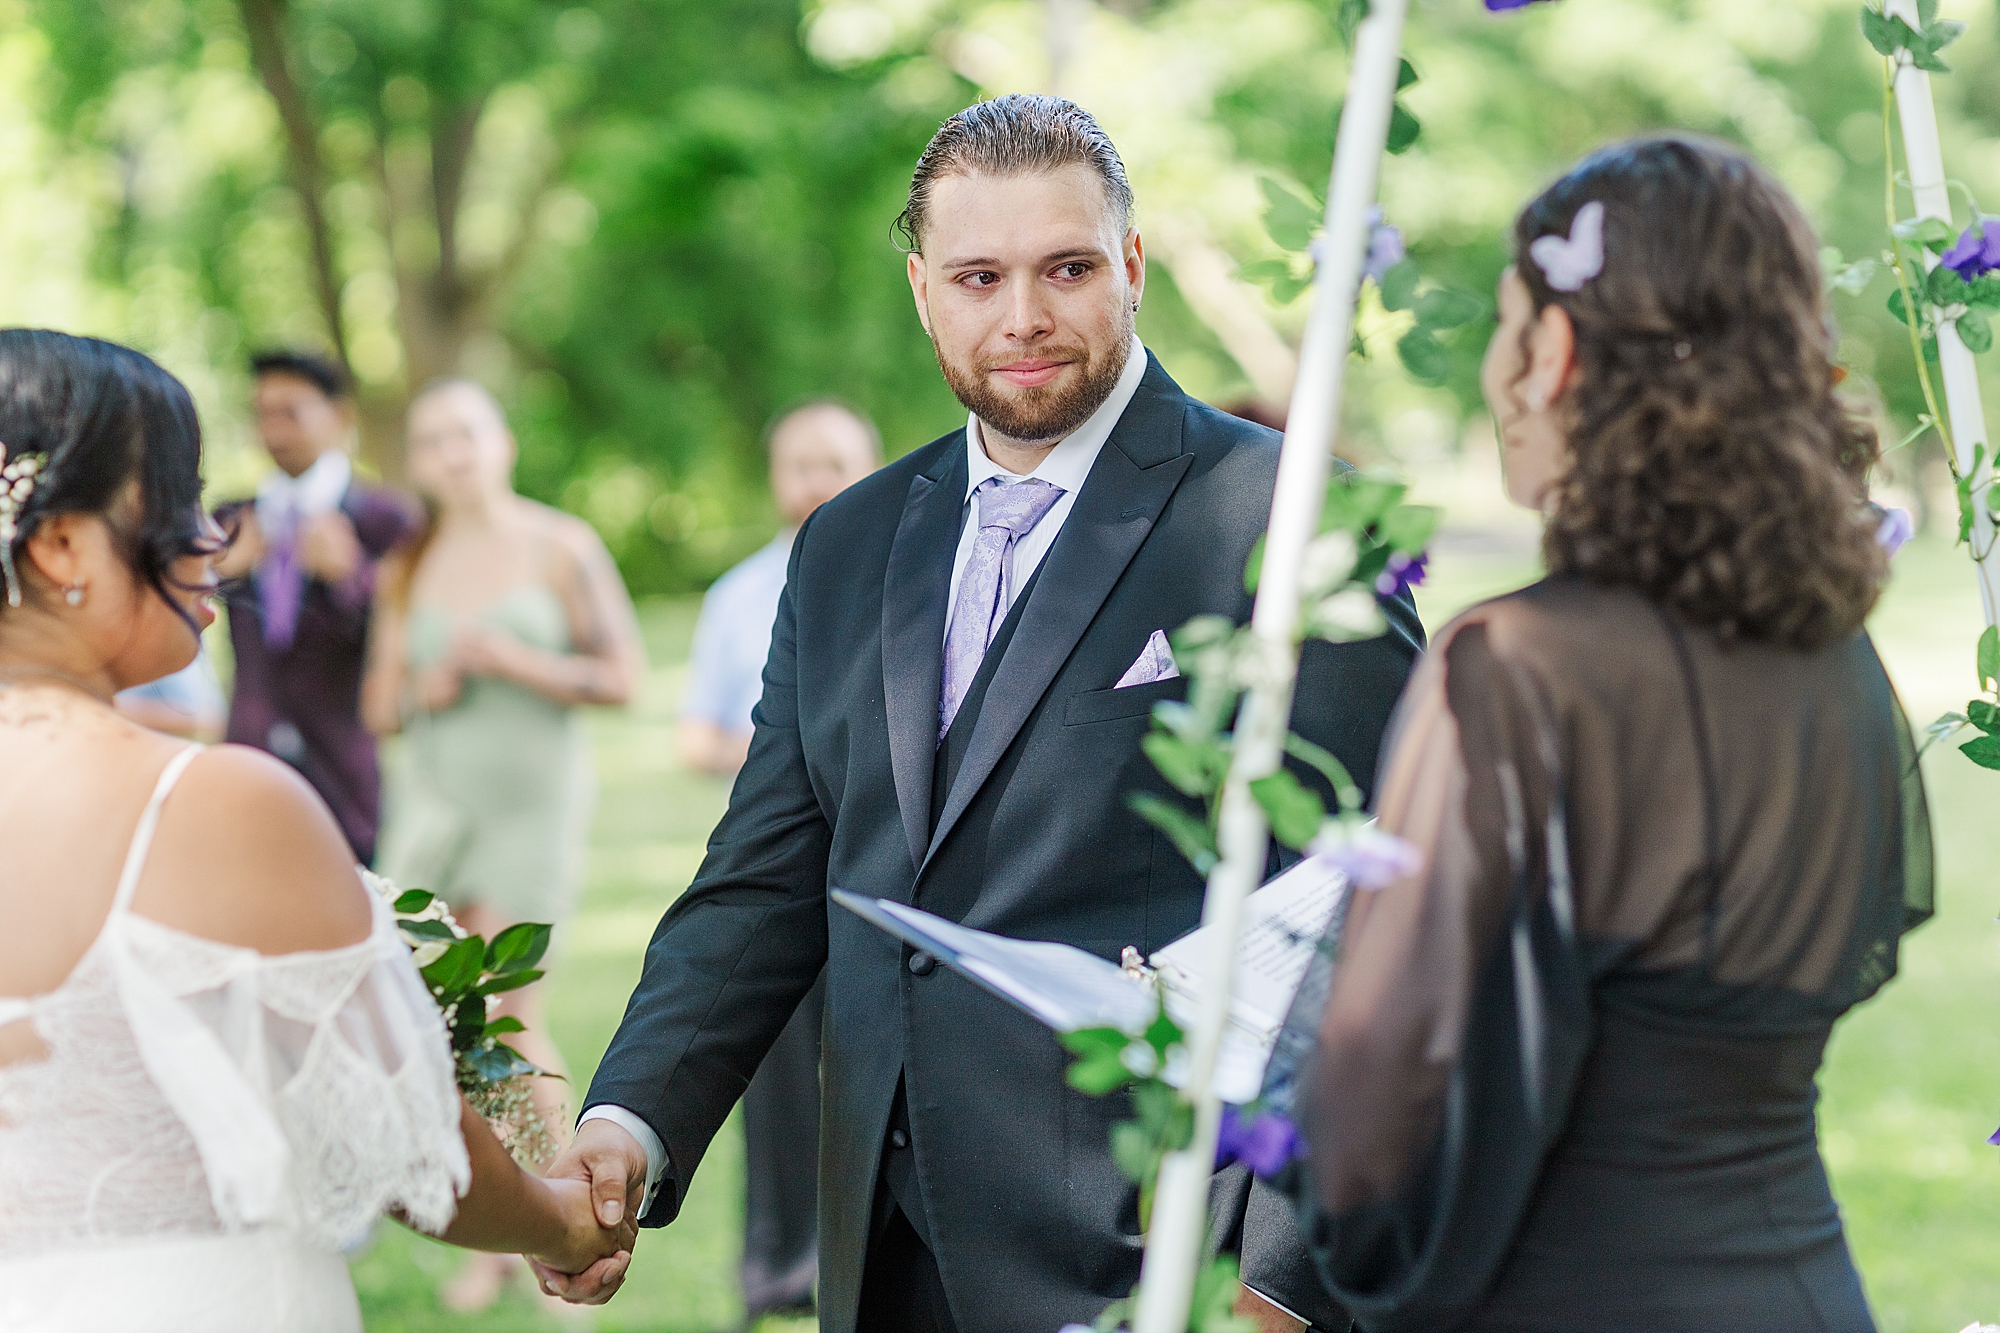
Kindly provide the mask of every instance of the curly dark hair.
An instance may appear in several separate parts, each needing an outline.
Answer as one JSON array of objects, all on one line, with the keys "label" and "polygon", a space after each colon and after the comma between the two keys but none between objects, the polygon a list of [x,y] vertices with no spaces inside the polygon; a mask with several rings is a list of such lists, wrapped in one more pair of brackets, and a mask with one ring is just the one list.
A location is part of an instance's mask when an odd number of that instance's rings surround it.
[{"label": "curly dark hair", "polygon": [[[1548,571],[1634,587],[1721,635],[1811,649],[1856,633],[1875,601],[1887,566],[1864,505],[1866,472],[1880,454],[1875,431],[1848,411],[1835,393],[1834,341],[1811,227],[1787,192],[1748,156],[1722,143],[1668,134],[1620,142],[1590,155],[1524,209],[1515,226],[1517,266],[1539,313],[1551,303],[1566,311],[1574,327],[1579,376],[1562,403],[1573,457],[1558,487],[1543,546]],[[1552,289],[1529,251],[1537,237],[1569,234],[1576,213],[1591,200],[1605,207],[1603,271],[1574,293]]]}]

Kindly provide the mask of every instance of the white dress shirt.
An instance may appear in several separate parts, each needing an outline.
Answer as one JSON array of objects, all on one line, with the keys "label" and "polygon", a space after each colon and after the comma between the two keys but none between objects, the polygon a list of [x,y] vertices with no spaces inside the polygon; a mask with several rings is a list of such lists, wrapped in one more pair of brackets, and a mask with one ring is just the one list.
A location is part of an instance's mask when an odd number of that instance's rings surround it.
[{"label": "white dress shirt", "polygon": [[336,510],[349,489],[352,479],[352,462],[343,450],[335,448],[326,451],[307,469],[295,478],[278,469],[267,474],[258,487],[255,503],[257,521],[266,540],[284,540],[287,533],[294,534],[301,521]]},{"label": "white dress shirt", "polygon": [[[996,476],[1009,485],[1033,476],[1061,488],[1063,493],[1032,530],[1015,541],[1012,567],[1003,584],[1001,616],[1010,608],[1017,591],[1031,577],[1057,538],[1080,490],[1109,435],[1129,405],[1146,371],[1147,352],[1135,335],[1124,368],[1110,395],[1090,417],[1052,450],[1032,472],[1024,475],[1007,472],[986,455],[978,416],[969,415],[966,433],[968,480],[961,515],[962,532],[954,559],[945,625],[947,636],[961,578],[978,529],[971,520],[974,488]],[[627,1131],[642,1146],[647,1158],[647,1190],[638,1215],[641,1219],[650,1211],[668,1160],[664,1145],[650,1125],[627,1108],[602,1103],[584,1112],[578,1126],[594,1119],[608,1120]]]}]

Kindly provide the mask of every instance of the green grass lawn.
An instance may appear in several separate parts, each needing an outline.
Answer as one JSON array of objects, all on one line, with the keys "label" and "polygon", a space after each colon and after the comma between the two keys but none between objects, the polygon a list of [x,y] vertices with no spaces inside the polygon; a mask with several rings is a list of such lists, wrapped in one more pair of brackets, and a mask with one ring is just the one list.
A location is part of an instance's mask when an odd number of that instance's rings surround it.
[{"label": "green grass lawn", "polygon": [[[2000,1151],[1982,1143],[2000,1119],[2000,1024],[1990,1025],[2000,947],[1999,898],[1978,870],[2000,790],[2000,774],[1987,774],[1942,749],[1926,760],[1940,848],[1939,916],[1909,940],[1900,979],[1840,1027],[1824,1080],[1823,1140],[1856,1254],[1883,1329],[1953,1333],[1974,1319],[2000,1320],[2000,1266],[1985,1251],[2000,1244]],[[658,914],[688,882],[727,795],[723,784],[684,773],[672,756],[672,711],[680,690],[695,604],[677,599],[642,608],[654,667],[642,703],[633,713],[595,719],[601,795],[583,910],[568,931],[550,981],[554,1031],[580,1088],[609,1042]],[[734,1272],[740,1245],[741,1140],[733,1122],[705,1161],[681,1218],[666,1230],[644,1233],[627,1287],[613,1303],[581,1321],[599,1329],[654,1333],[714,1333],[739,1322]],[[1877,637],[1917,725],[1967,698],[1979,611],[1963,554],[1927,538],[1898,557],[1896,578],[1873,622]],[[453,1252],[384,1223],[374,1246],[354,1262],[369,1329],[377,1333],[513,1333],[570,1326],[519,1293],[485,1316],[461,1319],[442,1312],[432,1292],[457,1261]],[[1533,556],[1506,542],[1453,542],[1440,545],[1422,606],[1433,627],[1466,603],[1533,578]]]}]

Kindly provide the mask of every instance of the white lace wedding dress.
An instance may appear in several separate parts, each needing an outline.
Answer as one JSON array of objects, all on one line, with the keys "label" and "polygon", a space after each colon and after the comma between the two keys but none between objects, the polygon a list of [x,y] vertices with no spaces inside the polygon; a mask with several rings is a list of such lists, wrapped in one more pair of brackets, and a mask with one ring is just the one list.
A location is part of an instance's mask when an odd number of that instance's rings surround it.
[{"label": "white lace wedding dress", "polygon": [[380,900],[370,939],[340,950],[267,956],[174,930],[132,912],[129,904],[166,796],[197,751],[188,749],[167,767],[138,825],[111,910],[97,939],[57,990],[29,999],[0,998],[0,1028],[26,1020],[48,1052],[0,1066],[0,1331],[26,1333],[357,1333],[361,1316],[341,1248],[392,1206],[426,1229],[442,1229],[470,1178],[451,1063],[441,1020]]}]

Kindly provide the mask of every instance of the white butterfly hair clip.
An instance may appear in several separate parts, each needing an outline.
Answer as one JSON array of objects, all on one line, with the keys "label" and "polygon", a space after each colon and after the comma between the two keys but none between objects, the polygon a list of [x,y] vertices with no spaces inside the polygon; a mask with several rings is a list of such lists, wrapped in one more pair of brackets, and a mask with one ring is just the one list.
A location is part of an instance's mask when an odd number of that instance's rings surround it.
[{"label": "white butterfly hair clip", "polygon": [[1574,216],[1568,237],[1545,235],[1534,240],[1529,247],[1530,256],[1541,269],[1548,285],[1556,291],[1575,292],[1602,272],[1605,259],[1603,232],[1605,210],[1601,202],[1593,200],[1584,204]]},{"label": "white butterfly hair clip", "polygon": [[7,446],[0,442],[0,573],[4,573],[8,606],[18,608],[22,602],[20,584],[14,562],[12,548],[19,530],[19,516],[32,494],[41,463],[40,457],[29,455],[7,462]]}]

